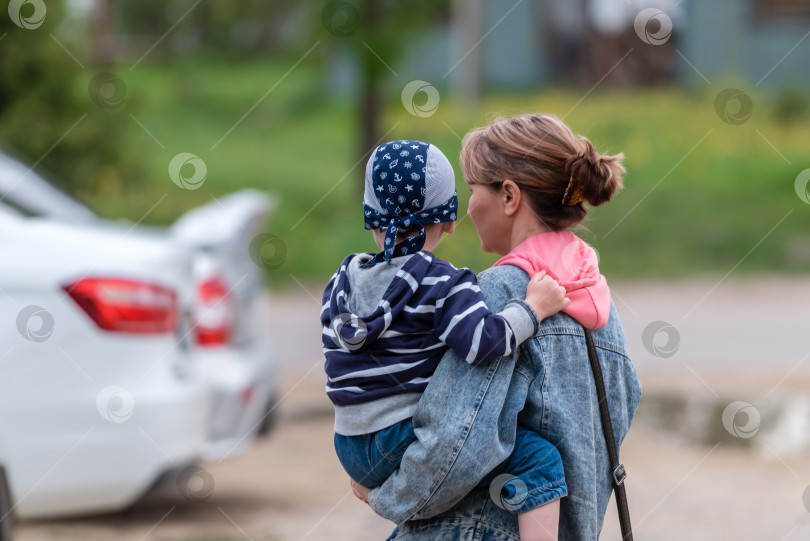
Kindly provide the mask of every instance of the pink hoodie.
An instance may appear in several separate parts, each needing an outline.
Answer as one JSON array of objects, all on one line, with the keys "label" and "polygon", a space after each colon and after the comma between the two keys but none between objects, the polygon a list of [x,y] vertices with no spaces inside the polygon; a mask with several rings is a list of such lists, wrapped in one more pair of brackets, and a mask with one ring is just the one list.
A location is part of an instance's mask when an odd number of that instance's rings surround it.
[{"label": "pink hoodie", "polygon": [[532,276],[543,269],[566,289],[570,304],[563,312],[574,318],[588,329],[595,329],[605,326],[609,315],[611,299],[609,290],[604,276],[599,273],[596,251],[575,235],[567,231],[542,233],[532,236],[518,245],[508,254],[495,263],[495,265],[515,265]]}]

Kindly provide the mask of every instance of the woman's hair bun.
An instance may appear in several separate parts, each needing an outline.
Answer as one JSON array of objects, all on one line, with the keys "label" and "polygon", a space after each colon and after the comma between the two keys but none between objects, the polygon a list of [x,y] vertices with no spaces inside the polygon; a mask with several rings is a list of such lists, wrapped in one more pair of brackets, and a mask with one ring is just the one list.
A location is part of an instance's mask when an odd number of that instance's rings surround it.
[{"label": "woman's hair bun", "polygon": [[597,206],[609,202],[614,194],[623,187],[622,179],[625,169],[622,164],[625,154],[607,155],[599,154],[589,139],[582,137],[583,153],[572,156],[567,160],[565,169],[572,181],[571,186],[583,199],[593,206]]}]

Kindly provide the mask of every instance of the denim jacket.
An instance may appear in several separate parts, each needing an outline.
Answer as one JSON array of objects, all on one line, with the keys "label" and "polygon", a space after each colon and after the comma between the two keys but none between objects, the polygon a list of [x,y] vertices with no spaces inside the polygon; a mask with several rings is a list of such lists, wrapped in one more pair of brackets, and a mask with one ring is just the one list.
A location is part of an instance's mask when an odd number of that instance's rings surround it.
[{"label": "denim jacket", "polygon": [[[461,540],[519,540],[517,516],[502,509],[490,499],[488,489],[473,489],[493,469],[513,452],[517,423],[536,431],[557,446],[562,456],[569,496],[561,500],[560,541],[597,540],[612,490],[612,474],[604,441],[593,379],[581,325],[567,315],[559,313],[542,321],[538,333],[527,341],[512,355],[483,367],[472,367],[451,350],[446,353],[418,405],[413,420],[417,440],[408,447],[398,470],[369,495],[369,503],[376,512],[400,525],[395,539],[412,541]],[[633,365],[628,357],[624,333],[613,304],[606,327],[592,331],[604,377],[617,445],[625,438],[642,390]],[[529,276],[517,267],[506,265],[489,269],[479,274],[479,284],[490,310],[501,310],[509,299],[525,294]]]}]

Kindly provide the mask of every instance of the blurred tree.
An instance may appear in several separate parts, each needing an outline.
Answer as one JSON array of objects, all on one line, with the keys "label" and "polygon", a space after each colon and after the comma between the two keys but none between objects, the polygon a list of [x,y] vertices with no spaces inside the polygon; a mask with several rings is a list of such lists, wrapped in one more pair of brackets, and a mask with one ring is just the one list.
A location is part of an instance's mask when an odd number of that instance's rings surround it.
[{"label": "blurred tree", "polygon": [[456,37],[458,50],[454,57],[465,58],[456,68],[456,74],[452,80],[454,84],[453,93],[467,107],[476,107],[480,100],[482,88],[482,72],[481,67],[482,50],[477,46],[482,32],[484,6],[483,0],[452,0],[452,18],[453,32]]},{"label": "blurred tree", "polygon": [[[316,39],[322,40],[328,55],[347,51],[359,68],[357,107],[360,136],[358,156],[368,156],[381,134],[379,128],[384,84],[389,75],[387,65],[396,64],[413,42],[414,36],[432,29],[436,23],[449,20],[451,0],[412,0],[408,2],[397,0],[306,0],[297,4],[279,0],[243,0],[239,2],[180,0],[141,0],[137,2],[122,0],[99,0],[113,3],[120,33],[131,38],[148,35],[153,42],[159,29],[168,28],[187,13],[187,18],[151,53],[150,58],[200,53],[221,55],[229,59],[272,52],[291,52],[296,55],[308,50]],[[306,30],[317,26],[313,33]]]},{"label": "blurred tree", "polygon": [[91,18],[91,43],[90,43],[92,59],[96,65],[111,65],[116,57],[116,52],[114,35],[115,33],[115,18],[114,6],[112,0],[95,0],[95,4]]},{"label": "blurred tree", "polygon": [[168,29],[182,17],[184,23],[178,26],[158,45],[155,56],[173,57],[201,52],[224,56],[230,59],[245,55],[257,55],[282,50],[301,36],[290,30],[290,20],[299,12],[295,4],[281,0],[242,0],[238,2],[182,0],[141,0],[137,2],[122,0],[102,0],[114,5],[119,33],[130,38],[140,36],[153,43]]},{"label": "blurred tree", "polygon": [[[93,102],[87,85],[92,75],[91,68],[80,63],[81,47],[57,36],[56,29],[68,19],[63,1],[51,0],[46,4],[33,2],[12,4],[20,6],[19,19],[15,21],[4,13],[0,20],[0,147],[40,170],[45,170],[48,177],[75,193],[119,187],[124,158],[120,133],[115,127],[122,112],[102,108]],[[38,3],[43,13],[35,11]],[[44,19],[37,18],[44,13]]]},{"label": "blurred tree", "polygon": [[197,23],[200,34],[200,41],[207,49],[220,52],[244,54],[260,54],[282,50],[297,39],[296,32],[289,32],[290,20],[297,12],[295,4],[284,0],[240,0],[240,2],[204,2],[191,15]]},{"label": "blurred tree", "polygon": [[357,61],[359,72],[357,103],[358,119],[360,127],[360,138],[357,156],[367,159],[377,144],[381,135],[379,127],[383,97],[383,84],[389,73],[389,66],[396,63],[414,42],[414,37],[429,30],[435,23],[448,20],[451,0],[414,0],[407,2],[395,0],[358,0],[354,3],[338,0],[322,2],[321,19],[323,28],[327,31],[329,50],[347,50]]}]

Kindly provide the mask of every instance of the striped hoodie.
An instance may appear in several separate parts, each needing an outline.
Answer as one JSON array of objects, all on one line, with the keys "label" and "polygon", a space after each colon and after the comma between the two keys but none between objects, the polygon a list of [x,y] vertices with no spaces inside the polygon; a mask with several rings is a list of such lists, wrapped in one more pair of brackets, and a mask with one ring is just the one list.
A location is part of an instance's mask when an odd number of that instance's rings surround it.
[{"label": "striped hoodie", "polygon": [[483,365],[513,352],[517,345],[535,333],[539,324],[533,311],[523,300],[514,299],[497,315],[487,309],[473,272],[468,269],[459,269],[424,250],[415,254],[393,258],[391,265],[383,264],[367,268],[360,267],[374,254],[351,254],[342,263],[325,288],[321,312],[322,333],[327,379],[326,391],[335,406],[335,432],[348,436],[372,433],[411,417],[421,394],[445,352],[451,348],[473,365]]}]

